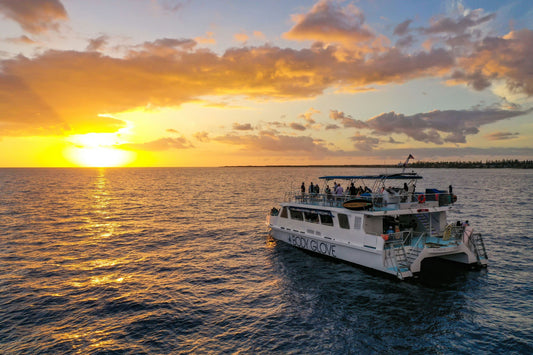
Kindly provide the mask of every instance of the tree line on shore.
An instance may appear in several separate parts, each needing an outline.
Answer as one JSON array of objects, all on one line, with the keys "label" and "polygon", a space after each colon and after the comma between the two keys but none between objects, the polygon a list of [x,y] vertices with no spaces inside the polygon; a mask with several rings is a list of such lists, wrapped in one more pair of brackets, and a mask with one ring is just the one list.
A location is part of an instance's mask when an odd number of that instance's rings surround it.
[{"label": "tree line on shore", "polygon": [[419,161],[410,163],[409,166],[415,168],[508,168],[525,169],[529,169],[533,168],[533,160],[522,160],[522,161],[515,159],[505,159],[501,160],[486,160],[485,162],[481,161],[445,161],[431,162]]},{"label": "tree line on shore", "polygon": [[[533,169],[533,160],[502,159],[504,160],[469,161],[438,161],[434,162],[422,161],[411,162],[408,164],[408,168],[488,168],[503,168],[526,169]],[[265,165],[268,167],[346,167],[369,168],[388,168],[403,167],[403,162],[395,165],[383,164],[360,164],[338,165]],[[265,167],[266,166],[255,165],[247,165],[243,166],[225,166],[228,167]]]}]

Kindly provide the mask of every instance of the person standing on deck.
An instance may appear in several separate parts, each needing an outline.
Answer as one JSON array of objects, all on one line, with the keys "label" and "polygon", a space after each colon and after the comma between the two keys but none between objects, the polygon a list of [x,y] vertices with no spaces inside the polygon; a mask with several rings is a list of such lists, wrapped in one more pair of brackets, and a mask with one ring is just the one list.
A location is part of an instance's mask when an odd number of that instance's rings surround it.
[{"label": "person standing on deck", "polygon": [[305,186],[304,182],[302,182],[301,189],[302,196],[305,195]]},{"label": "person standing on deck", "polygon": [[352,182],[350,187],[349,189],[350,195],[355,196],[357,193],[357,191],[355,187],[353,182]]}]

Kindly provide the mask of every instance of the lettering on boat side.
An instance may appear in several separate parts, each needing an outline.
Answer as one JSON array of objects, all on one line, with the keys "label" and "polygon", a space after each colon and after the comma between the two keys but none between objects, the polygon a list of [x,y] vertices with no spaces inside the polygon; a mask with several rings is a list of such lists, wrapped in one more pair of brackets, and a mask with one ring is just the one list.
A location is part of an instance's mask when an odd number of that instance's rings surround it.
[{"label": "lettering on boat side", "polygon": [[289,243],[294,246],[310,250],[319,253],[333,257],[336,257],[335,253],[335,249],[336,245],[334,244],[323,242],[319,242],[315,240],[295,235],[290,234],[288,238]]}]

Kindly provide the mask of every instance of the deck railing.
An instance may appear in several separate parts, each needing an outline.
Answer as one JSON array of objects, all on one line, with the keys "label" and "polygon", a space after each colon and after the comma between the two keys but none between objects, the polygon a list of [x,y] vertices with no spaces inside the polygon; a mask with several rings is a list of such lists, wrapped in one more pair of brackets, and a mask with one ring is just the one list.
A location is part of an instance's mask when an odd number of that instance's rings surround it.
[{"label": "deck railing", "polygon": [[446,246],[452,244],[457,244],[463,241],[463,236],[465,227],[448,225],[439,235],[432,235],[426,232],[406,231],[394,232],[396,233],[383,234],[383,238],[385,239],[385,247],[394,247],[398,245],[409,246],[417,248],[422,248],[427,245],[440,246]]},{"label": "deck railing", "polygon": [[441,206],[446,206],[452,204],[452,195],[445,193],[414,193],[407,194],[389,195],[378,193],[368,193],[360,195],[346,195],[348,194],[339,195],[319,193],[319,194],[312,193],[288,192],[285,198],[286,201],[312,205],[334,207],[343,207],[343,203],[354,199],[365,200],[372,203],[368,209],[372,211],[389,210],[404,208],[414,208],[426,206],[428,207]]}]

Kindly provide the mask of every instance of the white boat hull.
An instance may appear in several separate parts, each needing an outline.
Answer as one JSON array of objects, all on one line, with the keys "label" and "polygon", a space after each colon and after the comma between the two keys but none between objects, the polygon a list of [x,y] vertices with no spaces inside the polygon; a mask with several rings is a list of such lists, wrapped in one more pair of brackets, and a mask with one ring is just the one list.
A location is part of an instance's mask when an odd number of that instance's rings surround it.
[{"label": "white boat hull", "polygon": [[333,241],[323,238],[304,234],[293,231],[287,231],[271,226],[270,235],[275,239],[281,241],[298,248],[308,250],[319,254],[338,259],[391,274],[396,275],[397,271],[391,268],[386,268],[384,262],[383,251],[368,247],[362,247],[348,244],[337,241]]},{"label": "white boat hull", "polygon": [[[338,259],[393,275],[401,279],[412,277],[421,271],[422,261],[429,258],[440,258],[464,264],[487,266],[487,259],[479,260],[476,255],[466,244],[462,243],[457,245],[437,248],[425,247],[416,252],[417,256],[409,264],[409,268],[402,268],[394,255],[394,249],[383,249],[383,243],[368,243],[374,245],[358,245],[322,236],[312,235],[301,231],[293,230],[278,226],[272,222],[276,221],[278,217],[268,216],[267,221],[270,236],[277,240],[282,241],[292,246],[329,257]],[[367,240],[376,239],[375,236],[368,236]]]}]

